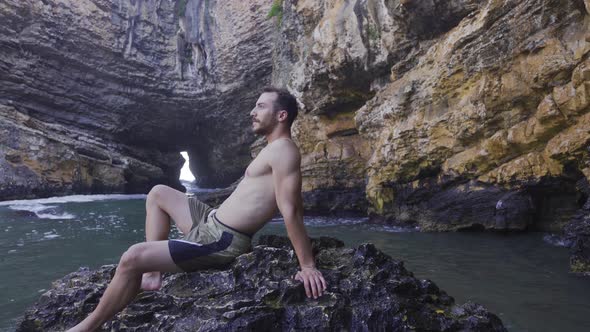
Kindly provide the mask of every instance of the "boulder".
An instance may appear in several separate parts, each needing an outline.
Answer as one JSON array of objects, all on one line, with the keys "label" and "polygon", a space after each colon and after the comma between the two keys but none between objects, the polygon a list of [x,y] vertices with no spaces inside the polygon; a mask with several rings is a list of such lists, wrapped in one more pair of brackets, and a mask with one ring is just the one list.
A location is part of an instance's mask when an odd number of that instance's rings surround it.
[{"label": "boulder", "polygon": [[[316,261],[328,284],[326,292],[317,299],[306,298],[303,283],[292,279],[298,268],[297,260],[288,238],[275,236],[262,236],[252,252],[240,256],[226,269],[164,275],[162,290],[140,293],[130,305],[102,326],[102,330],[131,331],[289,331],[297,330],[316,331],[386,331],[506,331],[498,317],[475,303],[455,304],[453,299],[429,280],[419,280],[404,268],[403,263],[384,254],[371,244],[363,244],[355,248],[345,248],[342,242],[336,239],[323,237],[312,241]],[[61,331],[76,324],[93,310],[117,267],[109,264],[94,271],[83,268],[55,282],[52,289],[43,294],[36,304],[27,310],[17,327],[17,331]]]}]

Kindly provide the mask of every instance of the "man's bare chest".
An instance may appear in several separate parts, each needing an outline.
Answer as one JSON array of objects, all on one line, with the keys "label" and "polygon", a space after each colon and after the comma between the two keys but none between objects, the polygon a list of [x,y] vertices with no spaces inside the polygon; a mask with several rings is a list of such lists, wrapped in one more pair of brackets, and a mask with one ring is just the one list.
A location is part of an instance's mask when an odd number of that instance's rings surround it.
[{"label": "man's bare chest", "polygon": [[271,174],[272,170],[265,156],[265,151],[263,150],[258,155],[249,165],[246,170],[245,175],[247,177],[259,177]]}]

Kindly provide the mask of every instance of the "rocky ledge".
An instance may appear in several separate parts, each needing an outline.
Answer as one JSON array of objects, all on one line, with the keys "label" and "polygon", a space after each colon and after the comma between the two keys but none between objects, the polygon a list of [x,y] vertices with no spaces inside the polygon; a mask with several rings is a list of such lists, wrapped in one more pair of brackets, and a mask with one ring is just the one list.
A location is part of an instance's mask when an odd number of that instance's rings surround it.
[{"label": "rocky ledge", "polygon": [[[306,298],[302,283],[291,279],[297,269],[297,261],[287,237],[263,236],[252,252],[241,256],[226,270],[210,270],[188,274],[166,274],[161,291],[142,292],[132,304],[103,326],[103,330],[130,331],[229,331],[304,330],[308,331],[341,330],[363,331],[372,330],[405,331],[506,331],[499,318],[479,305],[471,303],[459,305],[431,281],[418,279],[405,269],[403,263],[386,255],[369,243],[346,249],[341,241],[330,238],[313,239],[313,246],[317,261],[328,283],[328,291],[316,300]],[[114,264],[92,271],[83,268],[55,282],[53,288],[44,294],[34,306],[27,310],[16,331],[60,331],[72,326],[93,310],[115,270]]]}]

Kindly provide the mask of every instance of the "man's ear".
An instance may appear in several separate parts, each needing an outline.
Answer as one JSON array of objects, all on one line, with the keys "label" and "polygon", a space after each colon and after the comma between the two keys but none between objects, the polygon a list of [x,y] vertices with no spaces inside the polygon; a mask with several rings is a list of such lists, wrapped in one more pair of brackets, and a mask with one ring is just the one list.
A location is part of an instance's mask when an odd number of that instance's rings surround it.
[{"label": "man's ear", "polygon": [[287,121],[288,115],[287,111],[283,110],[282,110],[278,112],[278,117],[279,121]]}]

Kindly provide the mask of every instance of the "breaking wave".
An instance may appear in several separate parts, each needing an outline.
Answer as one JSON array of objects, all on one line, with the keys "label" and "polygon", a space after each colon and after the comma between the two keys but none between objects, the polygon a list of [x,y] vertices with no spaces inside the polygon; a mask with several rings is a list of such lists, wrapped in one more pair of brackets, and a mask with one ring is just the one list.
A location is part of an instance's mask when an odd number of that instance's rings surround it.
[{"label": "breaking wave", "polygon": [[60,211],[59,206],[54,204],[75,203],[100,201],[113,200],[145,199],[146,195],[134,195],[113,194],[109,195],[74,195],[58,197],[54,197],[39,199],[6,201],[0,202],[0,206],[7,206],[10,210],[27,212],[33,214],[38,218],[43,219],[74,219],[76,216],[70,213]]}]

